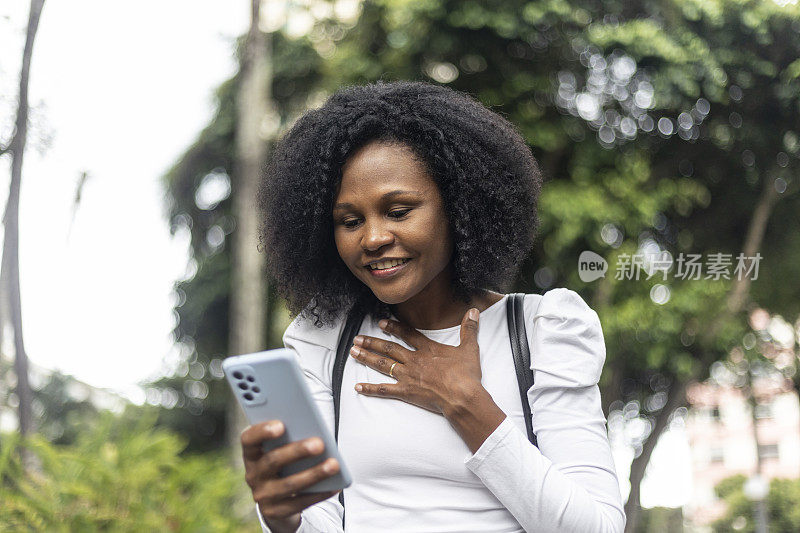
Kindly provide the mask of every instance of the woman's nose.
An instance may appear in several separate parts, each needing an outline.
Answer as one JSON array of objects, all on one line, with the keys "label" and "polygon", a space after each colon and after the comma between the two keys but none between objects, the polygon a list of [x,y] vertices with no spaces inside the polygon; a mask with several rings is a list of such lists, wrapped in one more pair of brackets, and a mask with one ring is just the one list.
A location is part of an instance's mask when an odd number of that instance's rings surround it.
[{"label": "woman's nose", "polygon": [[370,250],[375,250],[387,244],[390,244],[394,239],[394,235],[383,225],[379,223],[365,223],[364,230],[365,231],[362,238],[362,248]]}]

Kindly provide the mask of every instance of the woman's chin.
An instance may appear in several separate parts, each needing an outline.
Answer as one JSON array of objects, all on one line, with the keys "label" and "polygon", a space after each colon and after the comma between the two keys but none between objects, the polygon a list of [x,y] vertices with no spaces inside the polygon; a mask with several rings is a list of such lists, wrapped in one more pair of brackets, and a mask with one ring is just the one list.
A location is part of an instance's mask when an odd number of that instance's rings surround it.
[{"label": "woman's chin", "polygon": [[379,300],[385,304],[390,305],[396,305],[404,302],[408,300],[408,297],[395,295],[383,294],[373,291],[373,293]]},{"label": "woman's chin", "polygon": [[407,301],[412,295],[410,291],[402,288],[379,287],[371,286],[371,289],[376,298],[380,300],[383,303],[389,305],[396,305]]}]

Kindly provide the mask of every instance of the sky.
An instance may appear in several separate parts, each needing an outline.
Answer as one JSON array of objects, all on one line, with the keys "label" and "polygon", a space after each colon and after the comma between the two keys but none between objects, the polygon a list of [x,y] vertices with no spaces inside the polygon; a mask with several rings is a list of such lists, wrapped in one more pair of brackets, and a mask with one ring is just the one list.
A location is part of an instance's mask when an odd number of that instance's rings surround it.
[{"label": "sky", "polygon": [[[145,398],[137,383],[159,375],[166,359],[176,354],[171,334],[174,325],[172,284],[188,274],[188,234],[169,235],[161,177],[195,138],[214,113],[213,90],[235,72],[232,40],[248,28],[248,2],[189,0],[114,2],[106,0],[46,1],[34,47],[30,86],[31,126],[23,173],[20,212],[20,273],[24,335],[28,356],[34,365],[67,373],[93,386],[113,390],[140,404]],[[642,491],[643,505],[682,505],[690,492],[688,474],[689,454],[684,433],[678,428],[667,433],[656,448]],[[0,4],[0,140],[7,141],[11,130],[29,2],[14,0]],[[9,157],[0,158],[0,200],[5,207],[10,176]],[[615,456],[623,483],[632,452],[618,447]],[[73,217],[73,204],[78,181],[83,172],[88,174],[79,206]]]},{"label": "sky", "polygon": [[[135,383],[160,373],[164,359],[173,351],[171,332],[174,325],[172,284],[188,272],[188,235],[170,238],[160,178],[201,131],[214,112],[213,90],[235,72],[232,39],[246,31],[249,15],[246,2],[184,0],[124,2],[96,0],[51,1],[46,1],[34,47],[29,94],[33,107],[31,133],[24,163],[20,211],[20,277],[26,350],[33,364],[66,372],[93,386],[116,390],[135,400],[142,397]],[[13,0],[0,6],[0,140],[8,140],[12,123],[29,2]],[[10,157],[0,159],[0,198],[4,207],[8,192]],[[73,217],[73,202],[80,174],[88,173],[79,208]],[[48,145],[44,155],[36,151]]]}]

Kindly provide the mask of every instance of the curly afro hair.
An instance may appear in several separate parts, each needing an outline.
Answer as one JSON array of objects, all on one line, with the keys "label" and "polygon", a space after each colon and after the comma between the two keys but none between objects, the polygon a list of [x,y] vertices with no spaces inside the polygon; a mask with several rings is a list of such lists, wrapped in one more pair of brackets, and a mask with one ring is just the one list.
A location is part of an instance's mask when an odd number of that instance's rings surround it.
[{"label": "curly afro hair", "polygon": [[536,206],[542,180],[541,172],[525,140],[508,120],[487,108],[468,95],[443,86],[411,81],[383,82],[343,88],[329,97],[323,107],[305,112],[277,144],[259,188],[258,203],[264,217],[259,232],[260,245],[266,250],[268,271],[280,296],[286,299],[291,313],[314,318],[315,326],[330,325],[357,305],[378,317],[389,317],[390,309],[350,272],[339,256],[334,239],[332,208],[347,156],[371,141],[405,144],[424,163],[441,192],[454,243],[453,266],[453,289],[455,297],[467,302],[482,288],[502,292],[515,278],[519,266],[533,247],[537,226]]}]

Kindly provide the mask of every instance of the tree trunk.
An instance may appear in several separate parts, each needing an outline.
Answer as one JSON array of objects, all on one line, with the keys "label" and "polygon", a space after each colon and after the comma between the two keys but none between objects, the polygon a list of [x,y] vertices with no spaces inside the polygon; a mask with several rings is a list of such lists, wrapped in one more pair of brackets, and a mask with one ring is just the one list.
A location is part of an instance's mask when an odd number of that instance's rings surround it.
[{"label": "tree trunk", "polygon": [[14,339],[15,367],[18,382],[17,393],[19,400],[19,421],[20,431],[24,436],[30,433],[32,426],[31,393],[28,381],[28,363],[23,340],[19,278],[19,206],[23,161],[27,138],[29,74],[34,41],[38,26],[44,0],[32,0],[30,11],[19,86],[19,96],[14,135],[8,149],[12,156],[10,188],[3,219],[4,229],[4,242],[2,262],[3,273],[0,277],[4,282],[3,293],[6,303],[4,307],[7,311]]},{"label": "tree trunk", "polygon": [[667,427],[670,417],[674,411],[685,403],[686,384],[676,379],[669,390],[667,402],[656,417],[655,425],[650,435],[643,444],[642,453],[632,461],[629,478],[631,486],[630,494],[625,506],[626,520],[625,533],[631,533],[636,530],[641,508],[640,501],[640,486],[645,474],[650,458],[660,436]]},{"label": "tree trunk", "polygon": [[[230,349],[232,356],[264,350],[266,341],[267,291],[264,255],[259,253],[257,235],[260,218],[255,200],[263,166],[266,160],[267,143],[261,129],[270,110],[271,86],[270,37],[258,28],[260,1],[252,0],[251,21],[242,54],[237,103],[236,148],[236,178],[233,182],[233,206],[236,225],[233,235],[231,300],[230,307]],[[228,436],[237,464],[241,463],[240,454],[239,434],[246,424],[243,414],[236,402],[231,402],[228,414]]]},{"label": "tree trunk", "polygon": [[[33,430],[32,409],[32,394],[28,378],[28,360],[24,345],[19,278],[19,206],[23,161],[27,138],[28,110],[28,92],[30,69],[34,42],[43,6],[45,0],[32,0],[31,2],[19,84],[19,96],[14,135],[7,149],[12,155],[10,188],[3,219],[4,229],[4,242],[0,278],[3,282],[0,293],[5,301],[0,308],[9,315],[2,319],[11,321],[11,329],[14,340],[14,366],[17,379],[16,391],[19,403],[19,430],[23,437],[29,435]],[[23,448],[22,455],[23,464],[28,472],[36,468],[36,459]],[[0,329],[6,324],[0,321]]]},{"label": "tree trunk", "polygon": [[[640,485],[652,452],[666,425],[669,415],[684,402],[686,382],[676,383],[670,393],[667,403],[657,417],[656,425],[644,444],[642,453],[633,461],[629,478],[631,486],[630,494],[625,506],[627,521],[625,531],[629,533],[635,530],[640,510]],[[745,307],[751,281],[746,275],[732,280],[725,307],[715,317],[709,327],[705,328],[697,341],[701,363],[698,367],[707,368],[714,360],[708,360],[713,351],[704,348],[713,344],[714,338],[721,328],[725,320],[739,312]],[[742,253],[747,257],[753,257],[761,248],[766,227],[775,205],[779,199],[773,183],[769,178],[765,177],[762,192],[754,209],[742,247]],[[663,424],[658,424],[664,414]],[[674,406],[668,411],[670,405]]]}]

